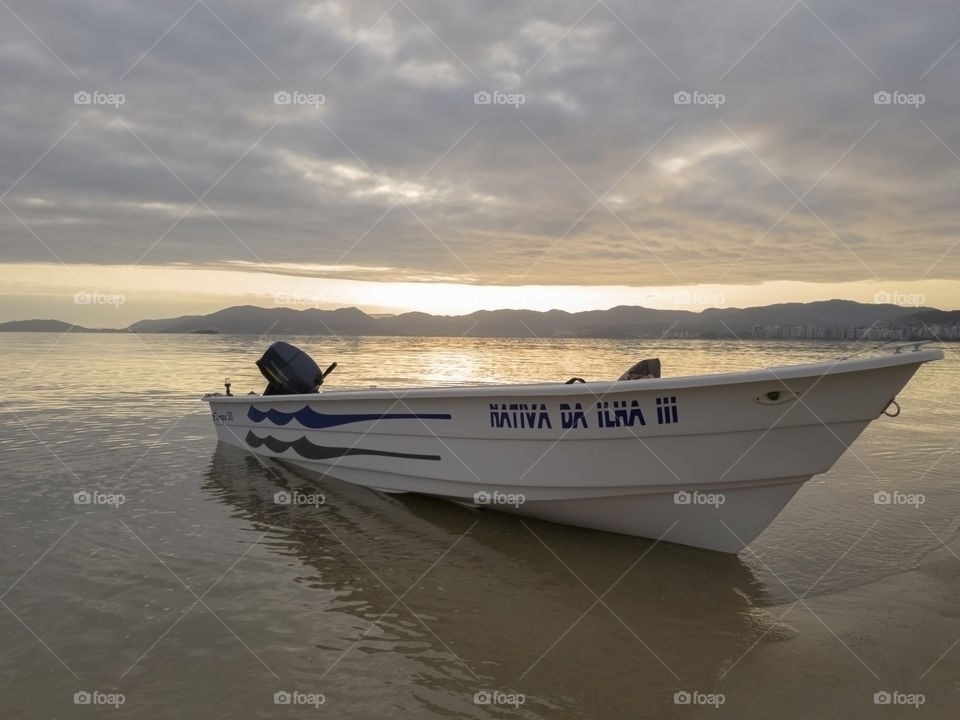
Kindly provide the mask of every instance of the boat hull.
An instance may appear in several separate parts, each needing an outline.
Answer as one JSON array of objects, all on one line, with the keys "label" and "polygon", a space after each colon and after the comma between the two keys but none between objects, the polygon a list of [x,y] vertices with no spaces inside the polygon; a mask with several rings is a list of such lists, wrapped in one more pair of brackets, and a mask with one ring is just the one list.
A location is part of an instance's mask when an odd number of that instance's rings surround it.
[{"label": "boat hull", "polygon": [[208,396],[220,441],[329,475],[333,478],[387,492],[416,492],[541,519],[736,553],[753,540],[811,476],[827,471],[871,421],[877,418],[922,363],[943,356],[935,349],[882,357],[709,376],[569,385],[556,384],[391,390],[335,391],[307,396]]}]

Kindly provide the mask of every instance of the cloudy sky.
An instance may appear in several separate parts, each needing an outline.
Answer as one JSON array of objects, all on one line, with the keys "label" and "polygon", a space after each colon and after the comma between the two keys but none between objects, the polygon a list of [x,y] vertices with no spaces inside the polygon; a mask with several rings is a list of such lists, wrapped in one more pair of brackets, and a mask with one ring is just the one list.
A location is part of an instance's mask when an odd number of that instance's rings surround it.
[{"label": "cloudy sky", "polygon": [[451,313],[486,307],[596,308],[628,303],[659,307],[757,304],[838,297],[960,308],[960,6],[952,2],[864,2],[811,0],[647,3],[607,0],[574,2],[442,3],[413,0],[294,2],[72,0],[0,0],[0,320],[51,316],[88,325],[121,325],[136,319],[210,310],[240,302]]}]

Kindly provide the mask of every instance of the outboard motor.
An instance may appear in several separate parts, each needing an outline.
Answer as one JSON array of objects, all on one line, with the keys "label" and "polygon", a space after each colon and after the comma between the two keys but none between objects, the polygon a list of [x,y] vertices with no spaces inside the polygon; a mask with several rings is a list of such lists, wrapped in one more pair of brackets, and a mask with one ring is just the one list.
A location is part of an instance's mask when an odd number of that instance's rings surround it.
[{"label": "outboard motor", "polygon": [[640,361],[630,368],[622,375],[618,379],[619,381],[637,379],[656,378],[661,378],[661,363],[659,358],[653,358]]},{"label": "outboard motor", "polygon": [[322,372],[312,358],[300,349],[283,341],[275,341],[256,363],[268,383],[263,395],[305,394],[317,392],[326,375],[337,366],[334,362],[326,371]]}]

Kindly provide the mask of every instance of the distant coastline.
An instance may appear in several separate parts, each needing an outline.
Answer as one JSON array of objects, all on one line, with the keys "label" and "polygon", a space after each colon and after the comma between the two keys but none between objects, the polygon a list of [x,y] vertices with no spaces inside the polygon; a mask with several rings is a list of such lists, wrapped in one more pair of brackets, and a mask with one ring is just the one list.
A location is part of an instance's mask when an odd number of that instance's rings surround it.
[{"label": "distant coastline", "polygon": [[872,341],[924,339],[960,342],[960,311],[947,311],[931,308],[908,308],[887,304],[865,304],[841,299],[808,303],[789,303],[747,308],[711,308],[698,312],[682,310],[658,310],[635,306],[620,306],[606,310],[580,312],[516,310],[481,311],[462,316],[440,316],[416,312],[394,315],[370,315],[354,307],[331,310],[234,306],[210,314],[138,321],[127,328],[92,328],[57,320],[22,320],[0,323],[0,332],[211,334],[238,334],[436,337],[565,338],[625,339],[640,338],[677,339],[757,339],[868,340]]}]

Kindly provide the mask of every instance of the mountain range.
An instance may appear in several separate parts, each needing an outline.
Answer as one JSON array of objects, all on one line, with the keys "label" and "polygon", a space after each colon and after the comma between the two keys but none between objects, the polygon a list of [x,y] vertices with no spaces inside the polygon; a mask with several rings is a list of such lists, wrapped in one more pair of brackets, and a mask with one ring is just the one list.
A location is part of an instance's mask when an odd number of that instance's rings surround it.
[{"label": "mountain range", "polygon": [[[908,308],[890,304],[864,304],[842,299],[807,303],[788,303],[746,308],[710,308],[700,312],[652,309],[635,306],[620,306],[609,309],[582,312],[515,310],[480,311],[461,316],[440,316],[419,312],[374,316],[353,307],[330,310],[234,306],[210,314],[138,321],[124,330],[106,330],[102,332],[263,334],[280,335],[538,337],[574,337],[617,338],[659,336],[665,333],[689,337],[752,336],[756,327],[789,326],[836,328],[900,327],[960,324],[960,311],[946,311],[928,308]],[[0,323],[0,331],[34,332],[98,331],[55,320],[27,320]]]}]

